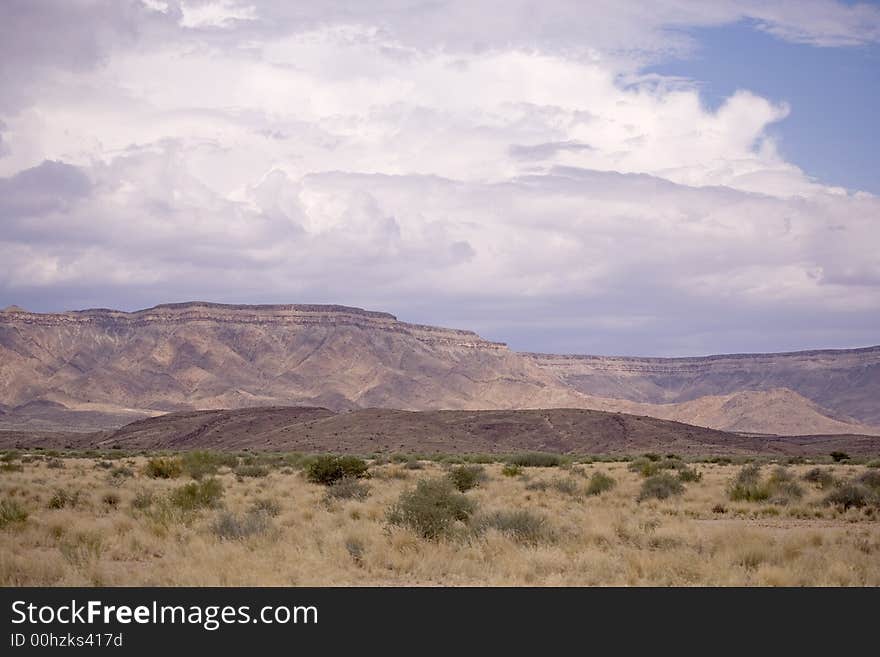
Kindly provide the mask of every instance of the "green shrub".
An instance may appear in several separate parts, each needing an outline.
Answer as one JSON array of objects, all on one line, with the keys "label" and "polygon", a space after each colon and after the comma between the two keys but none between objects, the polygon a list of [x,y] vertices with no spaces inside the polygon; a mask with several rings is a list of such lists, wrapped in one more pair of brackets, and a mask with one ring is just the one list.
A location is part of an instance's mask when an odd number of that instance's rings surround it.
[{"label": "green shrub", "polygon": [[52,469],[63,469],[65,466],[63,460],[59,458],[50,458],[46,463],[46,467]]},{"label": "green shrub", "polygon": [[62,509],[68,507],[74,507],[78,504],[79,498],[79,491],[72,493],[62,489],[56,489],[48,504],[48,509]]},{"label": "green shrub", "polygon": [[22,464],[11,462],[5,462],[0,465],[0,472],[7,472],[5,473],[14,472],[23,472],[24,468]]},{"label": "green shrub", "polygon": [[649,477],[656,474],[660,471],[660,464],[655,460],[644,457],[639,457],[630,462],[627,467],[630,471],[635,472],[644,477]]},{"label": "green shrub", "polygon": [[761,481],[761,470],[759,465],[755,464],[749,464],[742,467],[742,468],[732,482],[729,489],[729,496],[732,501],[764,501],[769,499],[771,492],[768,487]]},{"label": "green shrub", "polygon": [[787,504],[803,497],[803,489],[795,480],[794,475],[784,467],[777,467],[765,481],[761,476],[761,467],[757,464],[750,464],[743,467],[729,486],[729,496],[732,501],[749,501],[753,502],[768,501],[775,504]]},{"label": "green shrub", "polygon": [[306,470],[308,480],[314,483],[329,485],[345,477],[360,478],[367,476],[368,465],[362,459],[352,456],[342,456],[324,455],[317,458],[309,464]]},{"label": "green shrub", "polygon": [[831,458],[836,462],[841,462],[850,459],[850,456],[846,452],[840,451],[832,451],[830,454]]},{"label": "green shrub", "polygon": [[502,475],[509,477],[517,476],[522,474],[523,470],[522,466],[512,463],[508,463],[503,466],[501,471]]},{"label": "green shrub", "polygon": [[872,502],[872,493],[868,488],[860,484],[854,483],[844,483],[828,495],[825,499],[826,504],[840,507],[845,511],[852,507],[859,508],[866,506]]},{"label": "green shrub", "polygon": [[803,475],[803,479],[806,481],[815,485],[821,489],[827,489],[833,486],[836,482],[835,478],[830,470],[819,468],[813,468]]},{"label": "green shrub", "polygon": [[869,468],[873,468],[875,469],[880,468],[880,459],[873,459],[864,464]]},{"label": "green shrub", "polygon": [[182,467],[180,461],[176,459],[164,458],[152,458],[145,464],[144,473],[147,477],[155,478],[167,479],[179,477],[182,472]]},{"label": "green shrub", "polygon": [[512,455],[508,460],[508,463],[524,467],[558,467],[566,461],[560,455],[548,453],[536,452],[529,452]]},{"label": "green shrub", "polygon": [[552,540],[554,536],[547,523],[545,518],[526,509],[510,511],[495,511],[481,516],[473,522],[474,531],[479,534],[491,528],[503,533],[518,542],[528,544],[536,544],[540,542]]},{"label": "green shrub", "polygon": [[681,482],[698,482],[702,480],[702,473],[695,468],[684,467],[678,471],[678,477]]},{"label": "green shrub", "polygon": [[451,468],[447,475],[452,483],[460,492],[464,492],[478,486],[480,482],[486,479],[485,469],[479,465],[462,465]]},{"label": "green shrub", "polygon": [[111,469],[113,466],[113,462],[106,460],[95,461],[95,469]]},{"label": "green shrub", "polygon": [[613,488],[616,484],[615,479],[602,472],[595,472],[591,477],[586,488],[586,495],[593,496],[599,495]]},{"label": "green shrub", "polygon": [[242,478],[246,477],[255,478],[267,477],[270,471],[266,466],[254,464],[242,464],[235,467],[233,471],[237,478]]},{"label": "green shrub", "polygon": [[16,500],[8,499],[0,500],[0,530],[10,525],[24,522],[28,518],[28,513]]},{"label": "green shrub", "polygon": [[223,493],[223,487],[220,481],[214,478],[210,478],[196,482],[192,482],[173,490],[169,497],[169,502],[174,506],[185,511],[191,511],[203,508],[212,508],[217,506]]},{"label": "green shrub", "polygon": [[421,461],[417,459],[411,457],[405,464],[404,468],[411,470],[422,470],[424,467]]},{"label": "green shrub", "polygon": [[360,500],[365,499],[368,495],[370,490],[368,485],[353,477],[344,477],[328,485],[326,493],[327,499],[333,499],[337,500],[348,499],[355,499]]},{"label": "green shrub", "polygon": [[219,514],[212,527],[213,532],[222,540],[243,540],[252,536],[265,534],[271,529],[272,523],[268,514],[260,511],[250,511],[242,515],[239,515],[224,511]]},{"label": "green shrub", "polygon": [[410,528],[425,539],[436,539],[451,532],[455,522],[468,520],[475,510],[475,502],[457,491],[451,481],[447,478],[428,480],[419,480],[415,489],[403,492],[398,501],[388,512],[387,519],[389,523]]},{"label": "green shrub", "polygon": [[683,493],[684,487],[680,481],[675,477],[666,472],[662,472],[651,476],[644,481],[637,499],[638,502],[651,498],[662,500]]},{"label": "green shrub", "polygon": [[795,500],[799,500],[803,495],[803,490],[796,482],[793,474],[784,467],[776,467],[768,480],[768,484],[770,491],[771,502],[779,504],[786,504]]},{"label": "green shrub", "polygon": [[205,476],[215,475],[221,467],[235,468],[238,464],[238,457],[232,454],[228,454],[201,450],[196,450],[184,453],[181,458],[181,465],[184,472],[194,479],[198,480]]},{"label": "green shrub", "polygon": [[20,451],[13,449],[2,451],[2,455],[0,455],[0,462],[7,463],[17,460],[20,456]]}]

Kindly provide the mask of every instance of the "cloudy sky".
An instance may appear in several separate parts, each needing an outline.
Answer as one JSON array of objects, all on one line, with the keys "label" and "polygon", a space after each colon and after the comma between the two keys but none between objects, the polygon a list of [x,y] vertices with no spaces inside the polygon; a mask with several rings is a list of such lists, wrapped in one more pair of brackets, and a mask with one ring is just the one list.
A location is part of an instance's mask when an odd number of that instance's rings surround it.
[{"label": "cloudy sky", "polygon": [[404,320],[468,328],[524,351],[673,355],[863,346],[880,342],[880,6],[827,0],[482,1],[90,0],[1,0],[0,5],[0,307],[12,304],[43,311],[91,307],[135,308],[193,299],[240,303],[339,303],[392,312]]}]

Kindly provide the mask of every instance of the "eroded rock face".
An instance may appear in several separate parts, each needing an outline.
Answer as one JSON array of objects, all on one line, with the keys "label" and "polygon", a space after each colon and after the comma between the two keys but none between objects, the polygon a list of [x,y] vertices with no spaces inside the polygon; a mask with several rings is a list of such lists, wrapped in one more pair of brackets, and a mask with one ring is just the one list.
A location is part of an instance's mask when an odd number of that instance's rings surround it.
[{"label": "eroded rock face", "polygon": [[863,424],[880,424],[880,347],[857,350],[677,359],[629,358],[519,354],[468,331],[404,323],[390,314],[340,306],[306,305],[245,306],[194,302],[163,305],[132,313],[101,309],[42,314],[11,307],[0,313],[0,428],[47,430],[56,428],[90,430],[119,426],[127,421],[180,410],[302,405],[324,407],[337,411],[374,407],[414,410],[452,409],[585,408],[631,412],[717,428],[772,433],[871,433]]},{"label": "eroded rock face", "polygon": [[727,355],[690,358],[643,358],[522,354],[546,371],[555,374],[573,388],[587,394],[653,404],[686,402],[707,396],[723,396],[745,391],[770,391],[783,388],[796,392],[836,415],[870,424],[880,424],[880,346],[859,349],[810,351],[772,354]]},{"label": "eroded rock face", "polygon": [[202,303],[166,305],[131,313],[103,309],[44,314],[16,310],[0,314],[0,403],[13,408],[37,399],[58,402],[76,411],[93,410],[145,412],[198,408],[219,408],[287,404],[314,404],[338,410],[367,406],[404,408],[503,408],[569,405],[582,406],[581,396],[500,344],[484,340],[473,332],[403,323],[390,314],[338,306],[236,306]]}]

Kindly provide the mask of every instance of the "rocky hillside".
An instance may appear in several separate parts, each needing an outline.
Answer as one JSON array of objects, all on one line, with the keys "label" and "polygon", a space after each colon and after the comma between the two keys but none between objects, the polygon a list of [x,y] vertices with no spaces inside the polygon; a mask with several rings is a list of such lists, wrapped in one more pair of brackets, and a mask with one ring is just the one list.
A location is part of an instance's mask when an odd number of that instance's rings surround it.
[{"label": "rocky hillside", "polygon": [[788,389],[809,400],[826,412],[843,421],[855,420],[868,425],[880,425],[880,345],[861,349],[811,351],[771,354],[726,355],[690,358],[642,358],[533,354],[522,354],[548,373],[555,375],[574,389],[589,395],[654,404],[685,402],[708,396],[724,396],[746,391],[771,391],[775,389]]},{"label": "rocky hillside", "polygon": [[32,417],[35,410],[56,415],[60,407],[79,413],[93,412],[134,417],[176,410],[278,405],[318,405],[337,410],[374,406],[408,409],[443,408],[530,408],[584,405],[583,396],[502,344],[487,341],[472,332],[403,323],[388,314],[338,306],[231,306],[203,303],[164,305],[130,314],[111,310],[91,310],[41,315],[16,309],[0,312],[0,402],[9,420]]},{"label": "rocky hillside", "polygon": [[387,409],[367,409],[336,414],[327,409],[270,407],[171,413],[132,423],[117,430],[89,433],[0,432],[0,447],[115,448],[130,450],[249,449],[272,451],[375,453],[503,453],[537,450],[557,453],[602,454],[675,453],[685,456],[728,454],[824,455],[841,449],[853,455],[876,455],[878,440],[868,436],[744,436],[654,418],[580,409],[465,411],[406,411]]},{"label": "rocky hillside", "polygon": [[41,314],[12,307],[0,312],[0,429],[32,431],[104,429],[173,411],[271,406],[318,406],[337,411],[376,407],[406,410],[585,408],[636,413],[719,429],[777,434],[878,433],[880,412],[880,349],[681,359],[645,359],[521,354],[467,331],[404,323],[389,314],[339,306],[298,305],[238,306],[195,302],[165,305],[131,313],[102,309]]}]

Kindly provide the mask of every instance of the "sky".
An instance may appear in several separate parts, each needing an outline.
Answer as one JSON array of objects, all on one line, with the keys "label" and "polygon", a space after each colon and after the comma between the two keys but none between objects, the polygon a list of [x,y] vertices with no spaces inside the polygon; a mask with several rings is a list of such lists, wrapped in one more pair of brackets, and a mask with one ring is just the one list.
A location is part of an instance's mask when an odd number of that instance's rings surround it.
[{"label": "sky", "polygon": [[880,4],[825,0],[485,1],[287,2],[283,0],[4,0],[0,5],[0,307],[15,304],[38,312],[105,306],[127,310],[189,300],[237,303],[334,303],[392,312],[404,321],[470,329],[522,351],[669,356],[867,346],[880,340]]}]

